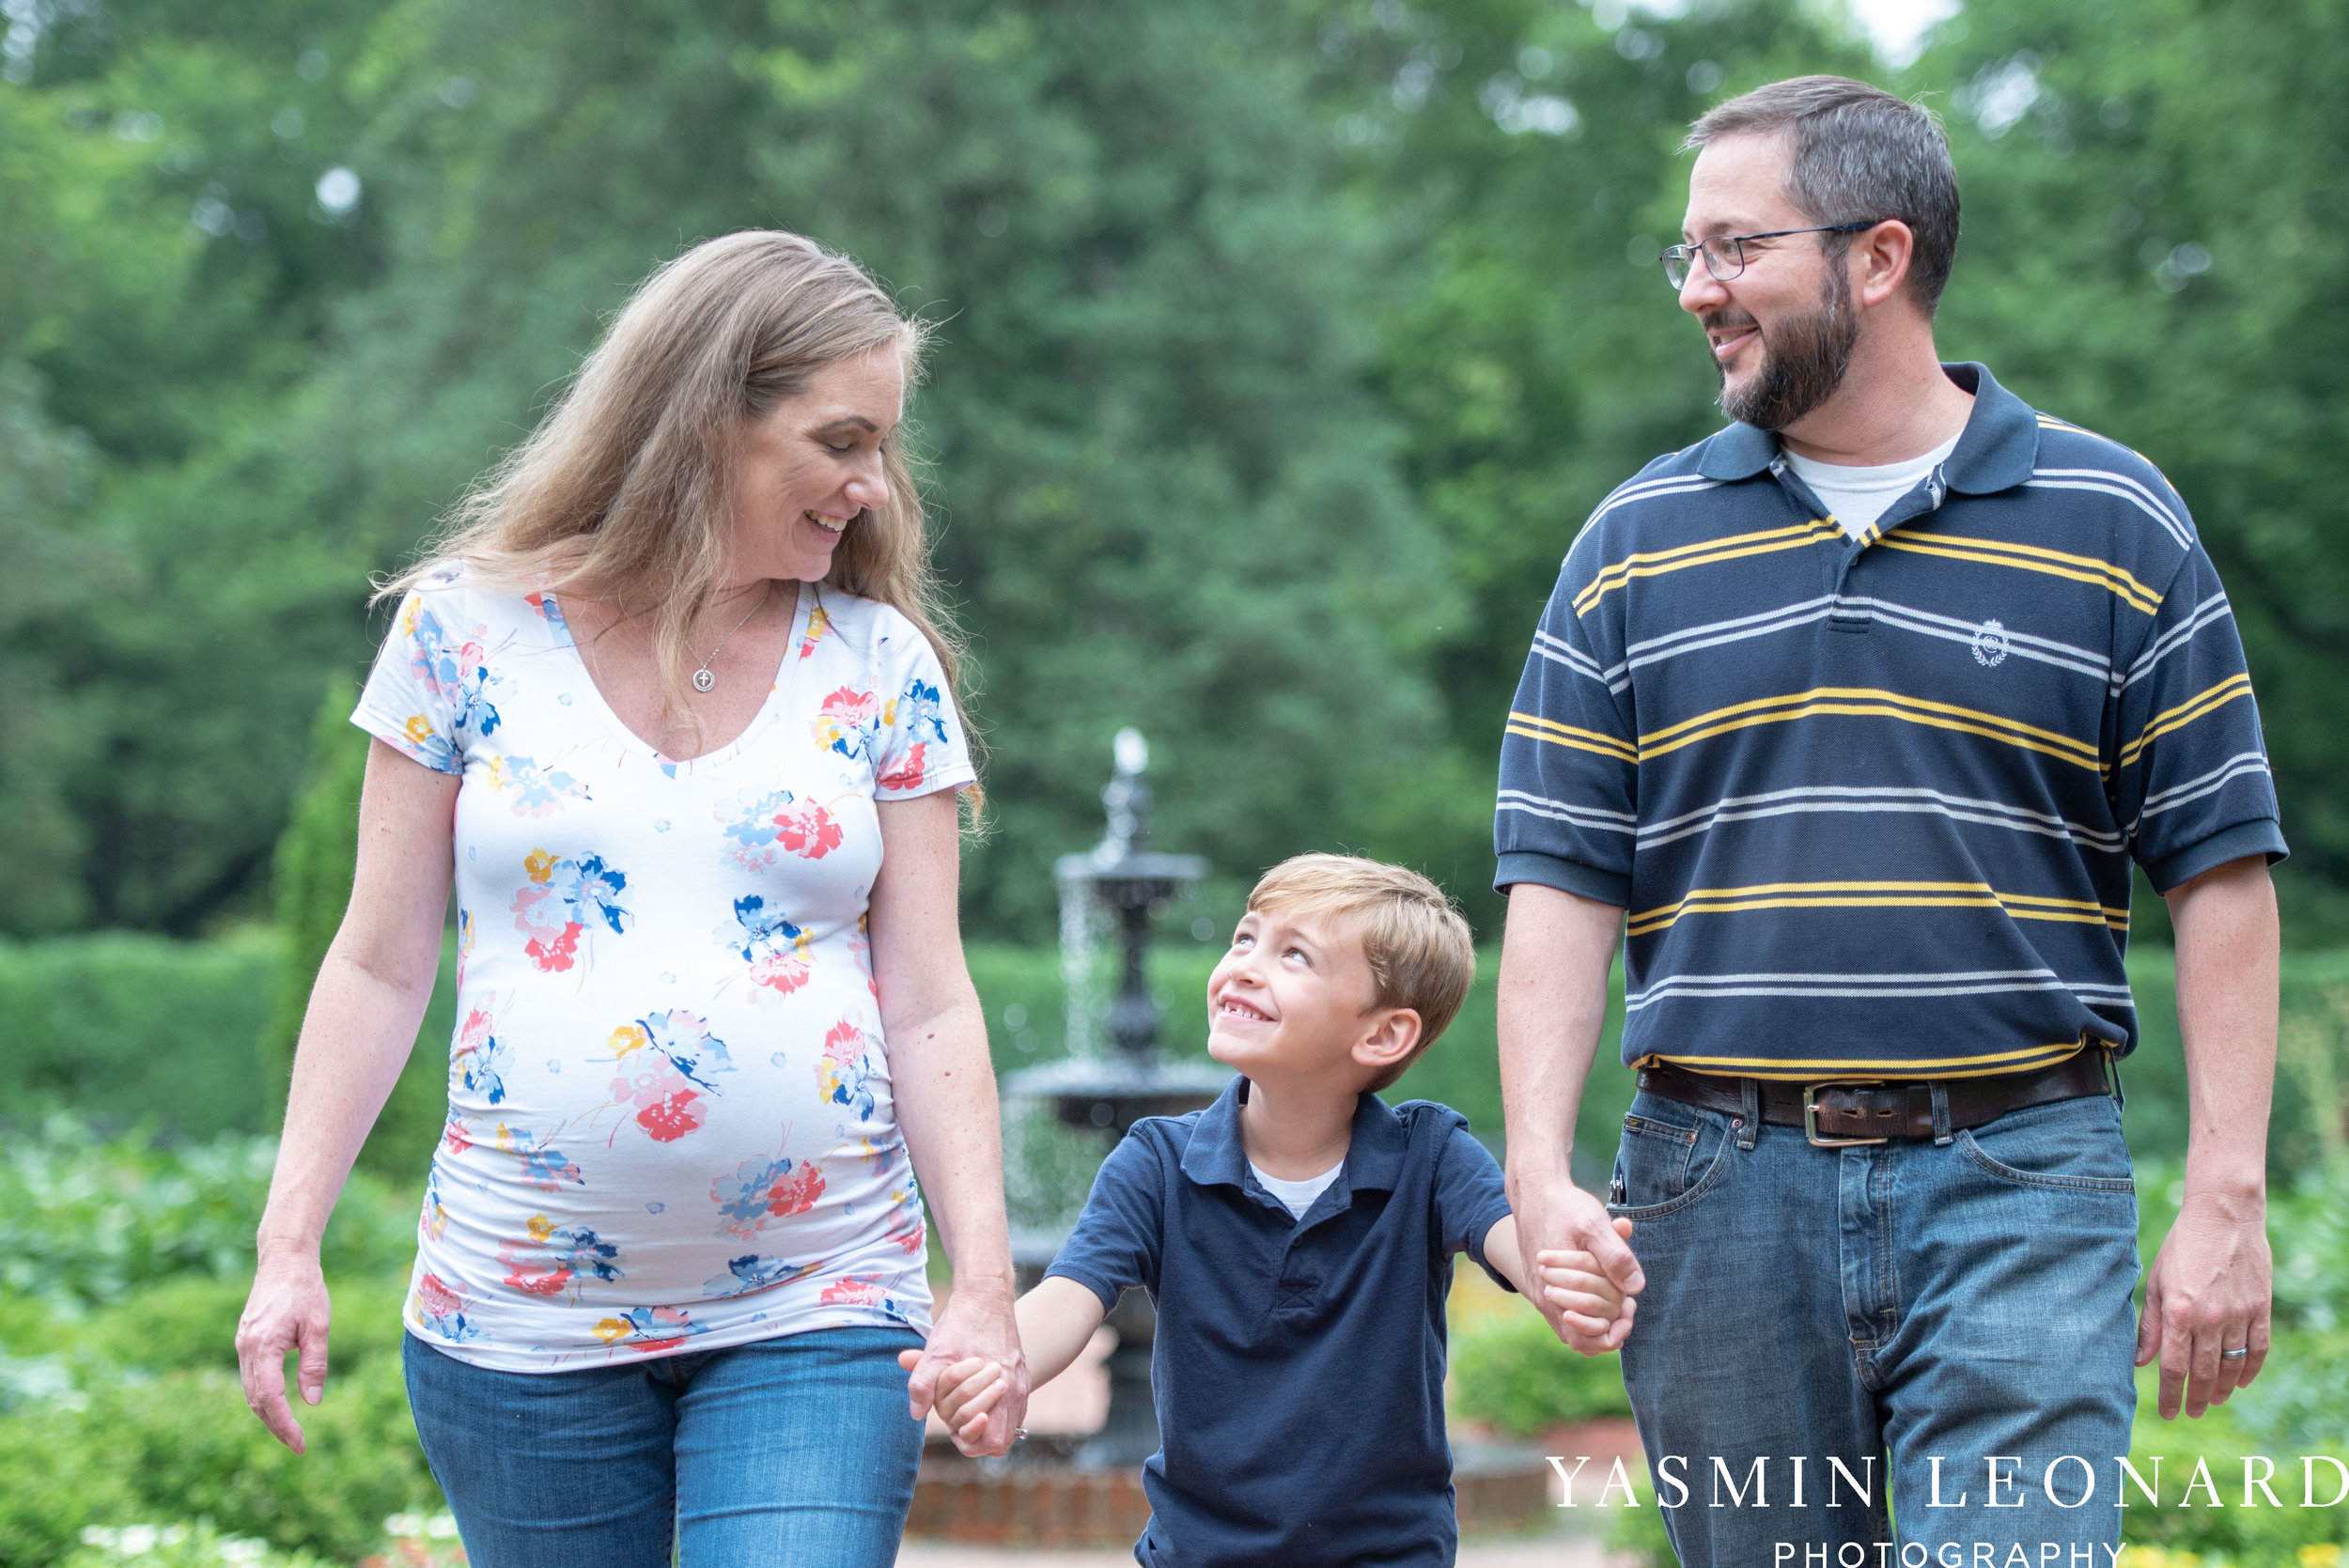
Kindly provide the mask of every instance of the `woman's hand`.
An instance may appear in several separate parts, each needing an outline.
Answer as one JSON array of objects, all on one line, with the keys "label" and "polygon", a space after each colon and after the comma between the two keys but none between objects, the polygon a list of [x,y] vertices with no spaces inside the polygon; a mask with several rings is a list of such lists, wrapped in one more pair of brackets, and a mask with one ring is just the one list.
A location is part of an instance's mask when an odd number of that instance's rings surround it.
[{"label": "woman's hand", "polygon": [[288,1350],[298,1352],[298,1387],[305,1404],[316,1406],[322,1399],[327,1374],[331,1304],[317,1252],[288,1249],[264,1254],[235,1337],[241,1377],[248,1405],[278,1439],[298,1455],[305,1450],[304,1435],[287,1396],[284,1359]]},{"label": "woman's hand", "polygon": [[[925,1419],[942,1393],[953,1409],[941,1411],[958,1450],[969,1457],[1004,1454],[1019,1435],[1032,1386],[1008,1294],[973,1288],[953,1290],[924,1351],[904,1353],[899,1359],[910,1370],[910,1394],[913,1418]],[[964,1417],[952,1397],[951,1373],[960,1364],[989,1363],[998,1375],[988,1382],[994,1392],[980,1416]]]}]

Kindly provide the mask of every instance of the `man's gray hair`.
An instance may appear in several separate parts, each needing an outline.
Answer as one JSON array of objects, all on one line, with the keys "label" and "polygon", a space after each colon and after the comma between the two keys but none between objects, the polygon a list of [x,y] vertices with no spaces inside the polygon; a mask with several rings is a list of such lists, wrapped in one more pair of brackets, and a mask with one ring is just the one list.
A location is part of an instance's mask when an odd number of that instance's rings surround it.
[{"label": "man's gray hair", "polygon": [[[1930,111],[1857,80],[1817,74],[1766,85],[1714,107],[1692,124],[1683,150],[1697,150],[1723,137],[1746,133],[1783,136],[1792,153],[1784,194],[1813,223],[1824,225],[1899,219],[1915,236],[1908,282],[1930,318],[1951,272],[1959,236],[1960,203],[1956,177],[1941,125]],[[1850,237],[1829,235],[1830,255],[1840,256]]]}]

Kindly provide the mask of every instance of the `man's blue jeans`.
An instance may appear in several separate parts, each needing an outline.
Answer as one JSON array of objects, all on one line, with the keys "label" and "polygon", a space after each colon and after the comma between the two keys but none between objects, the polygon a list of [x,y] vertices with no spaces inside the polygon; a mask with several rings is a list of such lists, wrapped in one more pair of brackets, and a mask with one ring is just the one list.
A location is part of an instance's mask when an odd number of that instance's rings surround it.
[{"label": "man's blue jeans", "polygon": [[2116,1103],[2099,1095],[2015,1110],[1969,1132],[1838,1149],[1812,1147],[1801,1130],[1717,1113],[1641,1092],[1626,1119],[1610,1204],[1637,1222],[1631,1244],[1647,1278],[1622,1365],[1660,1502],[1683,1501],[1664,1514],[1683,1565],[1718,1568],[2006,1563],[2018,1542],[2029,1563],[2108,1567],[2120,1529],[2116,1455],[2126,1455],[2134,1405],[2135,1192]]},{"label": "man's blue jeans", "polygon": [[894,1356],[923,1342],[910,1330],[843,1327],[787,1335],[737,1347],[574,1371],[528,1375],[471,1367],[410,1335],[402,1347],[407,1386],[423,1448],[454,1514],[473,1568],[669,1568],[674,1544],[681,1568],[889,1568],[894,1561],[915,1483],[924,1428],[908,1415],[907,1379]]}]

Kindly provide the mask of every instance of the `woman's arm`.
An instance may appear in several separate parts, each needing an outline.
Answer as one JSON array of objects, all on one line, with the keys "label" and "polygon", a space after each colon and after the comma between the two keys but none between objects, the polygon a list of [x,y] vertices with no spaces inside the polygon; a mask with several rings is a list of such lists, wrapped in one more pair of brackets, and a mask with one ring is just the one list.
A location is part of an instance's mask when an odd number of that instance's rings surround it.
[{"label": "woman's arm", "polygon": [[912,1415],[927,1416],[939,1376],[949,1366],[974,1356],[1004,1367],[1006,1393],[990,1413],[984,1436],[967,1452],[999,1454],[1006,1452],[1025,1410],[1029,1381],[1014,1315],[1014,1290],[1003,1184],[1000,1113],[981,1009],[963,958],[958,924],[959,818],[955,792],[947,790],[908,800],[877,804],[885,856],[869,901],[870,939],[895,1106],[910,1156],[954,1272],[952,1294],[910,1379]]},{"label": "woman's arm", "polygon": [[298,1453],[304,1437],[285,1393],[284,1356],[290,1349],[299,1352],[299,1385],[305,1403],[318,1405],[324,1388],[331,1308],[319,1264],[321,1234],[361,1145],[400,1074],[436,979],[452,861],[452,815],[459,779],[422,767],[378,739],[370,747],[361,803],[356,867],[351,899],[313,987],[296,1053],[284,1128],[267,1205],[258,1229],[257,1277],[236,1337],[247,1403],[273,1434]]}]

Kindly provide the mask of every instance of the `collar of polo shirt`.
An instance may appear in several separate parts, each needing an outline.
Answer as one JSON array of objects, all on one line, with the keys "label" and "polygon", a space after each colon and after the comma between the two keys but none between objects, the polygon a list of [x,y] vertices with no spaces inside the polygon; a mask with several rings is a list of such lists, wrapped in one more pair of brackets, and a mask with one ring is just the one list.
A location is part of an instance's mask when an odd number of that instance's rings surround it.
[{"label": "collar of polo shirt", "polygon": [[[2021,485],[2030,478],[2037,458],[2040,430],[2036,412],[2019,398],[2000,387],[1983,365],[1968,362],[1942,365],[1952,382],[1974,395],[1975,403],[1954,451],[1942,468],[1950,489],[1965,494],[1991,494]],[[1777,434],[1742,423],[1728,427],[1708,442],[1698,469],[1706,477],[1722,482],[1750,479],[1767,470],[1780,455],[1781,444]]]},{"label": "collar of polo shirt", "polygon": [[[1238,1119],[1250,1084],[1240,1077],[1197,1120],[1180,1166],[1186,1178],[1202,1186],[1223,1184],[1245,1189],[1248,1162]],[[1400,1178],[1407,1143],[1406,1126],[1375,1094],[1361,1094],[1351,1125],[1348,1148],[1338,1181],[1349,1191],[1370,1189],[1394,1190]]]}]

